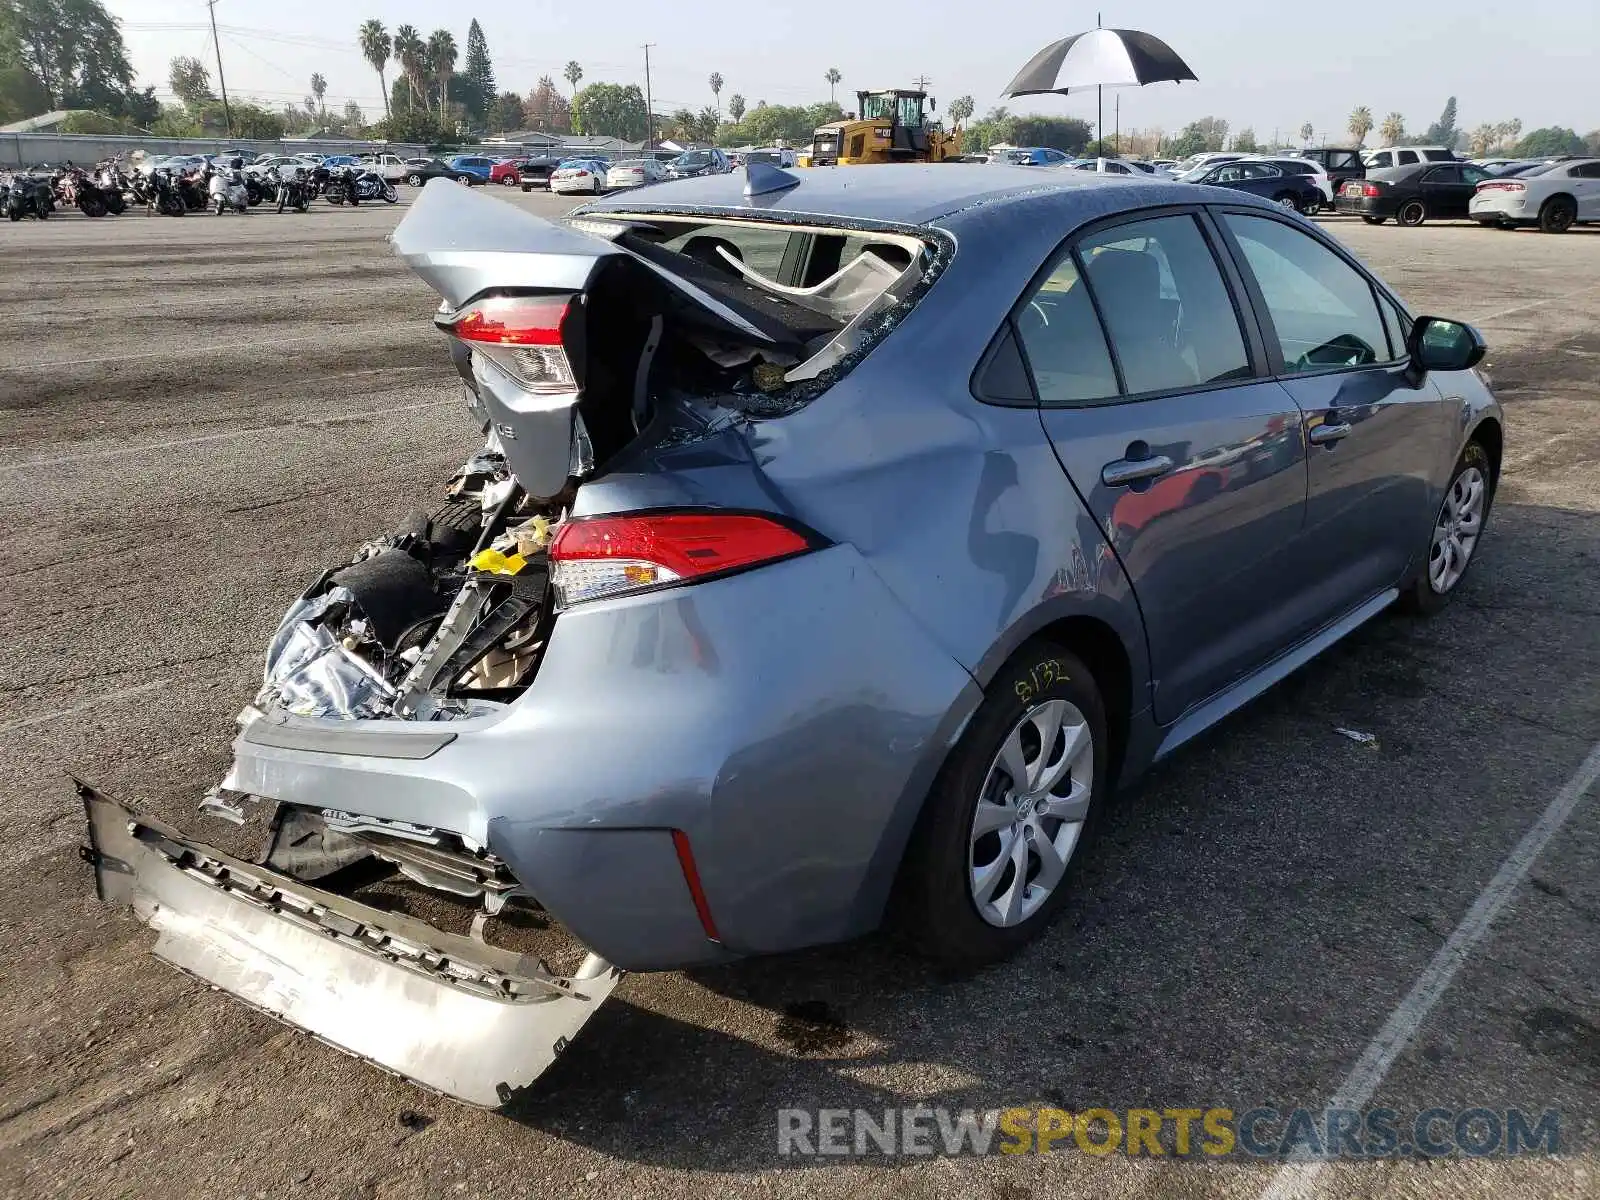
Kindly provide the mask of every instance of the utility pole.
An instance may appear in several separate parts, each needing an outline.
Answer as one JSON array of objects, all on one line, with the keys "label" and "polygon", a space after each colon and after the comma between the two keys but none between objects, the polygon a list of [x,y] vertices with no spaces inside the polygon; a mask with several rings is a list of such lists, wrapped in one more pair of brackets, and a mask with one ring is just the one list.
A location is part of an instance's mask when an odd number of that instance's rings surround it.
[{"label": "utility pole", "polygon": [[657,44],[649,43],[643,46],[645,57],[647,124],[645,150],[648,154],[653,148],[654,138],[654,119],[650,77],[650,50]]},{"label": "utility pole", "polygon": [[1120,93],[1115,97],[1114,112],[1114,155],[1120,157]]},{"label": "utility pole", "polygon": [[913,82],[917,90],[925,92],[927,88],[933,81],[925,75],[920,75],[913,80]]},{"label": "utility pole", "polygon": [[233,129],[231,121],[231,111],[228,101],[220,50],[220,44],[217,33],[214,11],[216,0],[207,0],[218,71],[219,85],[224,107],[225,121],[229,140],[233,140]]}]

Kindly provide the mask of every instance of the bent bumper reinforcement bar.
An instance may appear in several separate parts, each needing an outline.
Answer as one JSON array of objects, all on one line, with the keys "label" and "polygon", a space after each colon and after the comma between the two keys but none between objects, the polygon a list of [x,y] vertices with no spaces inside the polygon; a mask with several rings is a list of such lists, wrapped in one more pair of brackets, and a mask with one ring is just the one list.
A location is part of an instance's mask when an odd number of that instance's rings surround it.
[{"label": "bent bumper reinforcement bar", "polygon": [[108,904],[127,905],[159,935],[153,952],[173,965],[352,1055],[430,1089],[476,1106],[496,1108],[544,1073],[614,989],[623,972],[592,952],[572,977],[553,975],[541,961],[335,895],[259,866],[236,860],[75,781],[86,810],[89,842],[82,853],[94,866],[99,897]]}]

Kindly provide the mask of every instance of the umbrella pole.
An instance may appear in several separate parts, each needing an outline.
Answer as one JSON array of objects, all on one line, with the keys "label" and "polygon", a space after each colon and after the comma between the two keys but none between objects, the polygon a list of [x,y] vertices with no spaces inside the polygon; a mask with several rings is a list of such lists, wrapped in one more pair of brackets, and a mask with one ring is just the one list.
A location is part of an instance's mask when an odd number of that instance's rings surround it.
[{"label": "umbrella pole", "polygon": [[1103,85],[1097,85],[1097,126],[1096,130],[1097,144],[1097,158],[1104,158],[1103,135]]}]

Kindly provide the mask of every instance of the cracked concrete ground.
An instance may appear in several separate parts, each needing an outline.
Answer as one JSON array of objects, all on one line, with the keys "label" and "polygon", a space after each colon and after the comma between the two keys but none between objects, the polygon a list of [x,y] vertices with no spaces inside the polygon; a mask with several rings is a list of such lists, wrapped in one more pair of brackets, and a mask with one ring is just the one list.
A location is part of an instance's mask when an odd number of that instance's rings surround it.
[{"label": "cracked concrete ground", "polygon": [[[1321,1107],[1511,849],[1600,737],[1600,229],[1554,237],[1431,224],[1416,230],[1327,223],[1419,309],[1478,322],[1508,419],[1506,475],[1488,538],[1456,604],[1434,621],[1383,617],[1168,763],[1113,810],[1064,920],[1018,960],[965,981],[940,978],[878,941],[694,973],[631,977],[537,1090],[505,1116],[471,1111],[415,1091],[199,986],[148,957],[149,933],[93,902],[69,770],[180,824],[225,766],[232,715],[251,690],[267,632],[304,581],[410,509],[474,444],[430,318],[434,300],[382,243],[399,210],[320,208],[305,218],[62,220],[0,228],[14,303],[0,319],[0,864],[0,992],[0,1186],[8,1195],[383,1196],[1251,1196],[1267,1187],[1276,1165],[1237,1159],[1201,1164],[1064,1153],[1018,1159],[803,1161],[776,1156],[777,1108],[898,1106]],[[1319,1181],[1326,1196],[1593,1197],[1600,1140],[1600,798],[1580,804],[1382,1083],[1373,1103],[1410,1113],[1429,1106],[1560,1109],[1560,1157],[1339,1164]],[[511,197],[547,214],[565,207],[541,195]],[[1334,734],[1335,725],[1377,734],[1373,747]]]}]

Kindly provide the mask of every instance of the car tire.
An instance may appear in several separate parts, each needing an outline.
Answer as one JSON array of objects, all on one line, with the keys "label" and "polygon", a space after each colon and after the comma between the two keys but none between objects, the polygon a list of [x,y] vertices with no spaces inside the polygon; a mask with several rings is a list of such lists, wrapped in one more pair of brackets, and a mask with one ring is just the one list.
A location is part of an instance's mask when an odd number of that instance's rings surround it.
[{"label": "car tire", "polygon": [[531,192],[533,184],[525,182],[521,184],[521,190],[525,193]]},{"label": "car tire", "polygon": [[[984,699],[937,776],[914,829],[897,879],[890,912],[891,925],[923,955],[952,970],[971,970],[1008,957],[1044,930],[1064,905],[1077,864],[1081,861],[1108,785],[1109,745],[1104,705],[1093,676],[1079,659],[1057,644],[1031,642],[990,682]],[[1014,769],[1037,782],[1040,794],[1018,797]]]},{"label": "car tire", "polygon": [[1481,442],[1468,442],[1454,468],[1429,533],[1428,546],[1418,573],[1401,592],[1399,603],[1403,610],[1422,615],[1431,615],[1445,606],[1470,567],[1488,521],[1494,496],[1495,482],[1490,456]]},{"label": "car tire", "polygon": [[1549,199],[1541,207],[1538,218],[1540,231],[1546,233],[1566,233],[1576,221],[1577,213],[1576,203],[1569,197],[1557,196]]},{"label": "car tire", "polygon": [[469,187],[473,184],[473,177],[469,174],[461,174],[456,177],[457,182]]},{"label": "car tire", "polygon": [[1397,224],[1407,227],[1415,227],[1423,225],[1427,218],[1427,212],[1422,200],[1411,200],[1403,203],[1397,211],[1396,216]]},{"label": "car tire", "polygon": [[511,187],[517,185],[519,181],[513,177],[507,176],[502,178],[501,182],[503,186]]},{"label": "car tire", "polygon": [[409,186],[415,187],[419,187],[423,186],[423,178],[419,173],[414,173],[406,176],[406,181]]},{"label": "car tire", "polygon": [[1363,215],[1362,220],[1367,224],[1376,226],[1384,224],[1388,218],[1379,216],[1371,216]]}]

